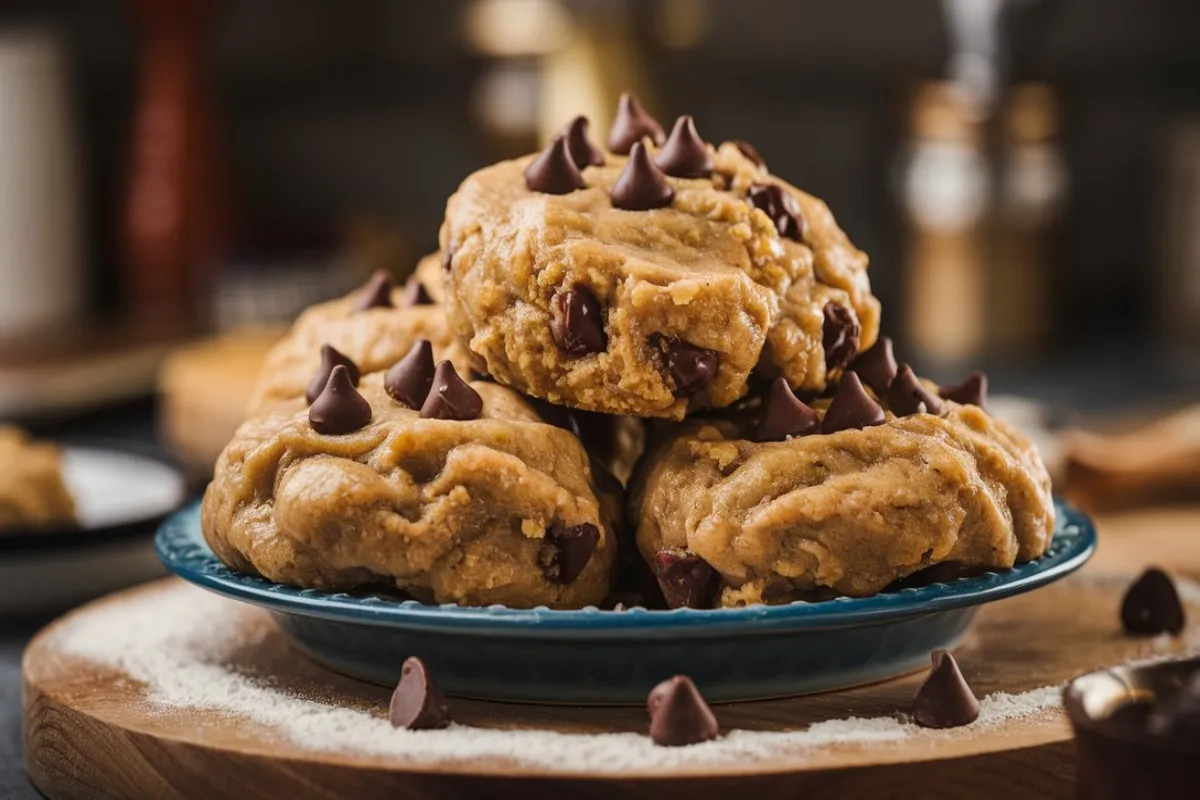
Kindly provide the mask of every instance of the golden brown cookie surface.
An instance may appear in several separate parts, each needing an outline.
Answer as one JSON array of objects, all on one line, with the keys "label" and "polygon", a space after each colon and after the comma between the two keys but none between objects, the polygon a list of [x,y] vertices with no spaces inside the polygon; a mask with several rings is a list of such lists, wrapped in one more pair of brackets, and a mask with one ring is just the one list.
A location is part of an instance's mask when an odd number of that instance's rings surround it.
[{"label": "golden brown cookie surface", "polygon": [[60,452],[53,444],[34,441],[18,428],[0,425],[0,529],[19,526],[37,527],[75,522],[75,509],[74,502],[63,480]]}]

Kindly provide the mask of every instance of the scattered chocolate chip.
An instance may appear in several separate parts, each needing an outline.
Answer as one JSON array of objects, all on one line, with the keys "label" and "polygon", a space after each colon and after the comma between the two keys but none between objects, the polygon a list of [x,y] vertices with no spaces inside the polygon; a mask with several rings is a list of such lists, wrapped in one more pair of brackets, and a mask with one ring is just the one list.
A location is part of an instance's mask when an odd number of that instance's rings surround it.
[{"label": "scattered chocolate chip", "polygon": [[422,305],[433,305],[434,301],[421,281],[413,277],[406,287],[402,295],[401,307],[412,307]]},{"label": "scattered chocolate chip", "polygon": [[964,678],[952,655],[944,650],[934,650],[931,655],[932,667],[926,679],[913,698],[912,707],[914,717],[919,725],[929,728],[948,728],[966,725],[974,721],[978,716],[980,708],[979,702]]},{"label": "scattered chocolate chip", "polygon": [[700,557],[669,549],[657,551],[655,558],[655,576],[669,608],[689,607],[703,609],[712,607],[719,587],[719,574]]},{"label": "scattered chocolate chip", "polygon": [[927,389],[925,385],[917,378],[909,365],[905,364],[900,366],[897,375],[891,383],[886,394],[886,401],[889,409],[897,416],[905,416],[918,413],[939,414],[942,405],[941,400]]},{"label": "scattered chocolate chip", "polygon": [[596,166],[603,165],[605,161],[602,151],[588,137],[589,121],[586,116],[579,115],[562,128],[558,134],[566,139],[568,150],[576,166],[581,170],[589,166]]},{"label": "scattered chocolate chip", "polygon": [[1200,670],[1190,675],[1183,687],[1165,700],[1148,716],[1146,728],[1153,735],[1169,737],[1180,743],[1200,744]]},{"label": "scattered chocolate chip", "polygon": [[567,291],[555,295],[550,304],[550,332],[557,345],[570,355],[581,356],[604,351],[608,347],[600,305],[591,290],[579,284]]},{"label": "scattered chocolate chip", "polygon": [[370,404],[356,389],[347,367],[343,365],[337,365],[332,370],[325,387],[309,408],[309,418],[311,426],[319,433],[327,435],[341,435],[361,429],[372,420],[372,410]]},{"label": "scattered chocolate chip", "polygon": [[391,295],[394,286],[393,281],[389,273],[381,269],[374,272],[368,281],[360,291],[353,309],[355,311],[363,311],[374,308],[392,308]]},{"label": "scattered chocolate chip", "polygon": [[717,720],[693,682],[687,676],[677,675],[654,687],[648,697],[647,705],[650,718],[650,735],[653,742],[661,746],[685,746],[714,739],[720,734]]},{"label": "scattered chocolate chip", "polygon": [[747,141],[743,140],[733,140],[733,143],[740,153],[762,170],[766,171],[766,164],[765,160],[753,145]]},{"label": "scattered chocolate chip", "polygon": [[748,198],[753,206],[763,211],[774,223],[780,235],[797,241],[803,241],[807,231],[807,222],[801,211],[797,202],[792,194],[776,184],[754,184],[750,187]]},{"label": "scattered chocolate chip", "polygon": [[555,564],[558,572],[550,579],[555,583],[562,585],[569,585],[577,579],[591,558],[599,542],[599,531],[596,525],[587,523],[566,527],[560,522],[556,522],[549,531],[549,538],[556,548]]},{"label": "scattered chocolate chip", "polygon": [[613,153],[628,154],[634,144],[648,136],[656,146],[661,146],[665,139],[663,128],[654,118],[645,111],[632,93],[626,92],[621,95],[618,103],[617,112],[609,134],[609,148]]},{"label": "scattered chocolate chip", "polygon": [[643,144],[639,142],[634,144],[629,160],[613,187],[610,194],[614,208],[635,211],[647,210],[669,206],[675,197],[674,189],[661,171],[650,158]]},{"label": "scattered chocolate chip", "polygon": [[1126,632],[1135,635],[1156,635],[1164,631],[1176,636],[1184,629],[1185,613],[1173,581],[1167,573],[1157,568],[1148,568],[1129,588],[1123,598],[1121,609],[1121,620]]},{"label": "scattered chocolate chip", "polygon": [[889,337],[880,337],[873,346],[855,358],[846,368],[857,373],[862,381],[874,391],[878,397],[884,397],[890,384],[897,374],[897,363],[893,353],[893,343]]},{"label": "scattered chocolate chip", "polygon": [[707,146],[698,133],[693,119],[689,114],[679,117],[670,135],[655,159],[656,165],[668,175],[683,178],[699,178],[708,177],[713,172],[713,162]]},{"label": "scattered chocolate chip", "polygon": [[857,318],[848,308],[838,303],[830,302],[825,305],[823,311],[824,317],[822,342],[824,350],[827,371],[844,366],[852,360],[857,353],[860,328]]},{"label": "scattered chocolate chip", "polygon": [[385,375],[384,388],[391,397],[402,405],[414,410],[420,410],[428,396],[433,382],[435,369],[432,345],[428,340],[418,340],[404,357],[390,368]]},{"label": "scattered chocolate chip", "polygon": [[306,401],[311,405],[323,391],[334,368],[339,365],[345,366],[352,384],[357,387],[360,377],[360,371],[357,365],[348,357],[326,343],[321,349],[321,364],[306,391]]},{"label": "scattered chocolate chip", "polygon": [[659,337],[658,344],[665,355],[667,370],[674,383],[673,394],[677,397],[685,397],[695,394],[715,378],[719,367],[720,355],[715,351],[699,347],[674,337]]},{"label": "scattered chocolate chip", "polygon": [[822,433],[829,434],[848,429],[860,429],[884,424],[886,417],[882,408],[865,391],[857,375],[851,371],[844,374],[822,422]]},{"label": "scattered chocolate chip", "polygon": [[956,385],[939,387],[939,395],[944,399],[953,401],[962,405],[974,405],[986,410],[987,378],[984,373],[975,371],[965,381]]},{"label": "scattered chocolate chip", "polygon": [[815,411],[796,397],[785,378],[779,376],[773,382],[765,400],[756,433],[756,442],[781,441],[789,437],[815,433],[819,426]]},{"label": "scattered chocolate chip", "polygon": [[466,421],[476,419],[482,411],[482,399],[478,393],[458,376],[452,363],[448,361],[442,361],[437,365],[430,390],[420,410],[419,418]]},{"label": "scattered chocolate chip", "polygon": [[423,661],[415,656],[407,658],[402,667],[401,677],[392,697],[389,710],[389,718],[393,727],[414,730],[425,730],[445,728],[450,724],[451,720],[445,698],[437,687]]},{"label": "scattered chocolate chip", "polygon": [[557,135],[546,148],[529,164],[524,173],[527,188],[531,191],[557,195],[562,195],[586,187],[580,172],[568,150],[566,139]]}]

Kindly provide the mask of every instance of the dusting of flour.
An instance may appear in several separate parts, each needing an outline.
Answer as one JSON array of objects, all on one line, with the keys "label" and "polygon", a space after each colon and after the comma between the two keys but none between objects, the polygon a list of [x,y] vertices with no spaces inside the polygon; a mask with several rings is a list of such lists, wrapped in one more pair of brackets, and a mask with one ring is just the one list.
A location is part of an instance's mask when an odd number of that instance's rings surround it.
[{"label": "dusting of flour", "polygon": [[273,728],[297,746],[316,752],[345,752],[382,756],[415,763],[500,759],[554,772],[621,772],[675,766],[702,767],[784,757],[802,759],[806,751],[841,743],[882,744],[920,737],[962,736],[962,732],[1060,708],[1060,687],[1050,686],[1016,694],[998,693],[982,698],[980,718],[970,727],[949,732],[924,730],[902,717],[850,718],[817,723],[801,730],[782,732],[732,730],[717,740],[683,748],[654,747],[647,736],[635,733],[571,734],[545,730],[492,730],[455,724],[445,730],[417,732],[393,729],[387,720],[359,710],[334,706],[293,695],[225,664],[231,654],[247,643],[245,628],[233,623],[236,614],[255,613],[193,587],[178,585],[162,592],[151,605],[135,600],[106,605],[104,615],[83,613],[57,631],[55,645],[63,652],[121,670],[146,686],[147,700],[164,708],[209,710],[239,716]]}]

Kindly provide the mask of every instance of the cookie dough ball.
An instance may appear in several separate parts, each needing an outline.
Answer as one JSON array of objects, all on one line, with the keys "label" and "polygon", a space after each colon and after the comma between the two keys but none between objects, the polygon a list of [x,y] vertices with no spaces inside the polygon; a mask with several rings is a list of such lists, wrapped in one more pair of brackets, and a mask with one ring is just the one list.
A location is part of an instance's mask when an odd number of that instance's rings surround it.
[{"label": "cookie dough ball", "polygon": [[[657,443],[632,482],[630,510],[641,555],[655,569],[669,601],[674,591],[676,605],[729,606],[819,598],[833,594],[861,597],[875,594],[897,580],[935,565],[946,565],[947,574],[1008,567],[1042,555],[1055,527],[1049,476],[1033,444],[976,406],[942,400],[937,414],[905,408],[903,417],[882,408],[864,393],[868,403],[829,411],[828,401],[813,409],[814,423],[800,407],[785,414],[766,408],[743,419],[692,420]],[[784,438],[781,418],[807,433]],[[824,427],[838,428],[856,419],[867,424],[821,434]],[[824,425],[836,413],[842,423]],[[760,418],[771,412],[769,425]]]},{"label": "cookie dough ball", "polygon": [[357,392],[349,382],[326,389],[313,405],[287,414],[275,412],[247,420],[222,454],[202,504],[203,531],[214,551],[229,567],[297,587],[338,590],[389,584],[423,601],[478,606],[497,603],[513,607],[576,608],[600,602],[607,593],[616,553],[621,504],[618,486],[602,470],[594,469],[576,436],[546,423],[518,394],[494,383],[452,380],[441,365],[420,412],[393,400],[381,372],[362,378]]},{"label": "cookie dough ball", "polygon": [[[392,288],[372,298],[379,285],[373,282],[346,297],[315,306],[302,313],[288,334],[268,353],[248,408],[248,414],[253,415],[273,405],[302,398],[321,365],[321,347],[328,344],[353,361],[363,374],[385,370],[406,354],[418,340],[425,339],[432,342],[436,359],[449,359],[465,374],[468,358],[450,334],[441,304],[443,294],[441,256],[433,254],[422,259],[406,286]],[[391,304],[361,308],[372,300]]]},{"label": "cookie dough ball", "polygon": [[72,524],[76,522],[74,502],[63,479],[60,450],[52,444],[34,441],[21,430],[10,426],[0,426],[0,528],[25,527],[46,527],[59,524]]},{"label": "cookie dough ball", "polygon": [[[766,167],[729,142],[716,149],[696,139],[690,156],[699,156],[700,177],[672,177],[696,169],[671,167],[672,140],[648,151],[635,144],[633,157],[596,153],[578,175],[578,188],[555,185],[543,168],[554,163],[554,150],[488,167],[468,177],[449,201],[441,236],[443,250],[451,254],[447,310],[454,333],[470,354],[474,367],[527,394],[572,407],[623,415],[679,419],[695,409],[727,406],[745,394],[751,372],[767,377],[784,376],[795,389],[820,391],[858,351],[868,348],[877,337],[879,304],[870,293],[866,256],[848,241],[823,202],[768,174]],[[525,172],[534,173],[533,183],[551,191],[531,190]],[[665,173],[653,165],[648,155],[669,165]]]}]

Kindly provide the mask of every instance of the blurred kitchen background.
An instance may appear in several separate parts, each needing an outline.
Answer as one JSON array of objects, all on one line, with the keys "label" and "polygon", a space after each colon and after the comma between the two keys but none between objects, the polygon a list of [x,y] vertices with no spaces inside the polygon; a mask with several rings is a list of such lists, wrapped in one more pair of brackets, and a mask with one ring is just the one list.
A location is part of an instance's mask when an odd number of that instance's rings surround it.
[{"label": "blurred kitchen background", "polygon": [[[235,420],[262,351],[279,328],[307,304],[345,291],[380,265],[402,276],[435,244],[445,200],[467,173],[496,159],[525,153],[576,112],[589,113],[602,140],[618,92],[630,86],[663,122],[690,112],[707,140],[747,139],[763,153],[772,172],[825,199],[854,242],[871,255],[871,278],[899,353],[937,379],[952,380],[974,366],[987,367],[1004,412],[1035,428],[1144,422],[1200,398],[1200,18],[1194,0],[467,0],[461,2],[278,0],[8,0],[0,6],[0,416],[52,436],[79,431],[135,436],[159,431],[178,454],[203,466]],[[1177,442],[1180,418],[1195,441],[1200,414],[1186,412],[1150,441]]]}]

